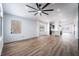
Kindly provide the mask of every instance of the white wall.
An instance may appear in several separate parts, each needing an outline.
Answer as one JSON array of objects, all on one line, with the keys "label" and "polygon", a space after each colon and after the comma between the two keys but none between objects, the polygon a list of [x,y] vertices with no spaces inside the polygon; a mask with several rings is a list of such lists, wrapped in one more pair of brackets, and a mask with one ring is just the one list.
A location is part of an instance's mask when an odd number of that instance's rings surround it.
[{"label": "white wall", "polygon": [[75,19],[75,38],[78,39],[78,14],[77,17]]},{"label": "white wall", "polygon": [[[4,14],[4,18],[3,16],[4,20],[4,41],[5,43],[10,42],[21,40],[35,37],[37,36],[37,23],[34,19],[33,21],[33,17],[32,19],[30,18],[23,18],[16,16],[8,14]],[[21,33],[17,34],[11,34],[11,20],[20,20],[21,22],[21,26],[22,30],[21,28]]]},{"label": "white wall", "polygon": [[1,29],[2,33],[2,36],[0,36],[0,56],[2,51],[3,45],[3,10],[1,2],[0,5],[0,17],[2,17],[2,25],[0,24],[1,25],[0,30],[2,26],[2,31]]},{"label": "white wall", "polygon": [[3,40],[2,35],[2,18],[0,16],[0,54],[1,56],[2,46],[3,48],[3,43],[2,38]]}]

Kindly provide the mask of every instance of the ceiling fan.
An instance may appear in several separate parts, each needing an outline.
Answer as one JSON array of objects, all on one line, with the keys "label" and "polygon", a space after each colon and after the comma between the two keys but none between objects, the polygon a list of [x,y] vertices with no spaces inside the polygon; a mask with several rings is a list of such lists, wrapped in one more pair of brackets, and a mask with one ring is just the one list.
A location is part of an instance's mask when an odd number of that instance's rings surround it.
[{"label": "ceiling fan", "polygon": [[34,16],[35,15],[40,14],[42,17],[42,14],[50,15],[49,14],[45,12],[48,11],[53,11],[55,9],[45,9],[49,4],[50,6],[50,3],[46,3],[42,8],[42,4],[38,3],[36,3],[37,8],[31,7],[33,6],[25,5],[28,7],[34,10],[35,11],[27,11],[30,12],[35,12]]}]

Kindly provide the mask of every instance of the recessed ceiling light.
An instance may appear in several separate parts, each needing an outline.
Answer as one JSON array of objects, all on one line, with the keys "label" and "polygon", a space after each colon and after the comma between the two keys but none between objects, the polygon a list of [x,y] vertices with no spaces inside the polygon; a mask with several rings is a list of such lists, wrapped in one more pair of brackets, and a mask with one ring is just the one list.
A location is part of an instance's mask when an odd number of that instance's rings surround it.
[{"label": "recessed ceiling light", "polygon": [[58,12],[62,11],[58,8],[57,11]]}]

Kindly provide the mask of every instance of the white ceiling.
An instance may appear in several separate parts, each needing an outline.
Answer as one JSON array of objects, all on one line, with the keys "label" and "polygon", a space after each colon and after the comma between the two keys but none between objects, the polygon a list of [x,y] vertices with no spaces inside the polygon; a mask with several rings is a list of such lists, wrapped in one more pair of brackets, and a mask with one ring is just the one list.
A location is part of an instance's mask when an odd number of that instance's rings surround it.
[{"label": "white ceiling", "polygon": [[[29,4],[25,3],[27,4],[23,3],[3,3],[3,9],[4,13],[7,13],[19,16],[27,18],[28,17],[38,18],[37,17],[40,19],[44,21],[52,21],[56,20],[54,21],[59,20],[65,21],[64,22],[68,20],[69,22],[69,20],[72,21],[74,21],[72,19],[77,16],[78,10],[78,4],[76,3],[52,3],[45,8],[46,9],[54,9],[54,11],[51,11],[47,12],[49,15],[42,14],[42,16],[36,15],[38,16],[34,16],[35,13],[30,13],[27,11],[32,11],[33,9],[27,7],[24,5],[29,5],[33,7],[37,8],[35,4],[33,3],[27,3]],[[42,3],[42,6],[46,5],[44,4],[46,3]]]}]

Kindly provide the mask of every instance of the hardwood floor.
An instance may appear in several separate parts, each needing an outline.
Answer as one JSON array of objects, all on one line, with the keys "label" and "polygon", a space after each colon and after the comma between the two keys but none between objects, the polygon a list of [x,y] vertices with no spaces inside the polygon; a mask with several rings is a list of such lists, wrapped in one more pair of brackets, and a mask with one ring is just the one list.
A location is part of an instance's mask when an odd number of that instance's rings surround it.
[{"label": "hardwood floor", "polygon": [[25,40],[17,42],[16,42],[5,44],[3,49],[2,56],[78,56],[79,55],[78,46],[78,40],[73,37],[75,36],[68,34],[64,34],[60,37],[58,37],[51,35],[53,36],[42,36],[35,38],[33,38],[29,40]]}]

